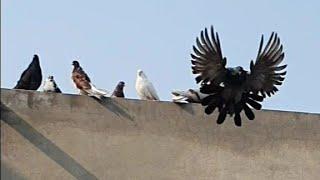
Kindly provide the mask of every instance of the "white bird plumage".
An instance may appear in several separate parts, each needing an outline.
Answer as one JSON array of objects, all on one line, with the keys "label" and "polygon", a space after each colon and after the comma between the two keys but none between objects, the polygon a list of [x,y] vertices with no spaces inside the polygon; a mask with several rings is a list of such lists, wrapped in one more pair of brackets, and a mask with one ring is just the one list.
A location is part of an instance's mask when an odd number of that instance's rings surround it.
[{"label": "white bird plumage", "polygon": [[48,76],[45,80],[43,86],[43,91],[46,92],[52,92],[61,93],[61,91],[57,85],[55,81],[53,76]]},{"label": "white bird plumage", "polygon": [[190,89],[186,91],[172,91],[172,101],[178,103],[201,103],[202,99],[203,99],[209,95],[205,94],[204,94],[199,91],[201,90],[192,89]]},{"label": "white bird plumage", "polygon": [[138,70],[137,73],[136,82],[135,86],[137,93],[140,98],[140,99],[145,100],[160,100],[158,95],[153,85],[148,79],[144,72],[142,70]]},{"label": "white bird plumage", "polygon": [[89,83],[91,87],[91,89],[88,89],[80,90],[80,94],[83,95],[87,95],[92,97],[96,97],[96,98],[100,99],[104,97],[110,97],[111,95],[112,94],[108,91],[104,89],[100,89],[95,87],[96,86],[91,83]]}]

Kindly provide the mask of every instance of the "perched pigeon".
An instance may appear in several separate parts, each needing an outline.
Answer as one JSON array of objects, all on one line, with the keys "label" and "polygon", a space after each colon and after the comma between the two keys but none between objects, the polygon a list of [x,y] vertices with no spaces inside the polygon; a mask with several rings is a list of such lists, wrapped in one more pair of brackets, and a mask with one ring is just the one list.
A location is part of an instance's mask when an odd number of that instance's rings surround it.
[{"label": "perched pigeon", "polygon": [[201,90],[190,89],[186,91],[172,91],[172,101],[178,103],[201,103],[202,99],[203,99],[209,95],[205,94],[204,94],[199,91]]},{"label": "perched pigeon", "polygon": [[138,70],[137,73],[136,83],[135,86],[138,96],[143,100],[159,100],[159,98],[153,85],[148,79],[144,72],[142,70]]},{"label": "perched pigeon", "polygon": [[80,91],[81,96],[82,95],[86,95],[95,97],[99,99],[100,99],[103,97],[109,97],[110,95],[107,91],[99,89],[98,89],[92,84],[90,79],[86,73],[84,71],[80,65],[78,61],[73,61],[72,66],[73,64],[74,68],[72,72],[72,79],[76,86]]},{"label": "perched pigeon", "polygon": [[52,92],[61,93],[61,91],[57,85],[55,81],[53,76],[47,76],[49,77],[45,80],[43,88],[44,93],[45,92]]},{"label": "perched pigeon", "polygon": [[28,67],[22,74],[19,81],[18,81],[16,86],[13,88],[16,89],[35,90],[37,90],[40,86],[42,82],[42,74],[38,55],[34,55],[32,62],[30,63]]},{"label": "perched pigeon", "polygon": [[112,97],[119,97],[123,98],[125,97],[123,89],[124,89],[125,83],[122,81],[120,81],[117,85],[115,89],[112,94]]},{"label": "perched pigeon", "polygon": [[243,109],[249,120],[253,120],[255,117],[253,112],[249,106],[255,109],[260,110],[262,106],[257,102],[262,102],[266,95],[270,97],[273,94],[278,90],[276,86],[282,84],[286,71],[283,71],[287,65],[278,65],[283,61],[284,57],[283,49],[278,36],[276,33],[272,33],[267,45],[263,48],[263,36],[262,36],[257,56],[255,62],[252,60],[250,64],[250,73],[246,71],[241,67],[229,68],[226,67],[226,58],[222,54],[218,33],[215,34],[213,27],[211,27],[211,37],[209,37],[207,29],[201,32],[200,37],[196,39],[196,46],[193,46],[194,54],[191,54],[192,69],[194,74],[199,74],[196,78],[196,82],[201,84],[200,91],[205,94],[211,94],[202,100],[202,105],[206,106],[205,113],[210,114],[218,107],[219,113],[217,123],[219,124],[223,123],[227,114],[234,117],[235,126],[241,126],[241,118],[240,114]]}]

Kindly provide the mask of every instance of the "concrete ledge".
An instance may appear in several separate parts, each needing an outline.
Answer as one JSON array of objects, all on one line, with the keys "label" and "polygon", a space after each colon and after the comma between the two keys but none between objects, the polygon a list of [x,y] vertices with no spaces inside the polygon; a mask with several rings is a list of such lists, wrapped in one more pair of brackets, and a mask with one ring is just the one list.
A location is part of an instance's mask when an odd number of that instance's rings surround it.
[{"label": "concrete ledge", "polygon": [[235,127],[232,119],[227,119],[223,125],[216,125],[216,114],[210,116],[204,115],[202,106],[195,104],[178,105],[170,102],[154,102],[113,98],[100,102],[85,96],[48,93],[30,91],[1,89],[1,179],[8,179],[178,179],[316,179],[320,178],[320,114],[273,111],[262,111],[256,112],[256,119],[252,121],[245,120],[241,128]]}]

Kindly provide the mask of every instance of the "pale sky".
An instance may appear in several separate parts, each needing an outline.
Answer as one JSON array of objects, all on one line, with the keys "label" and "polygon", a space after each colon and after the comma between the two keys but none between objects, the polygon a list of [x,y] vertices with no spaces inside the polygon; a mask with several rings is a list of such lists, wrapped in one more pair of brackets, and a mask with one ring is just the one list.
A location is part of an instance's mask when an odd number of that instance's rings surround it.
[{"label": "pale sky", "polygon": [[134,86],[137,69],[143,69],[156,88],[161,100],[171,100],[171,90],[176,89],[184,90],[190,88],[197,88],[191,69],[190,54],[196,38],[205,27],[214,26],[220,37],[223,54],[228,60],[227,66],[242,66],[248,70],[250,60],[256,57],[260,39],[262,34],[268,39],[272,31],[277,32],[284,47],[285,56],[284,63],[288,64],[286,79],[278,92],[272,97],[265,100],[262,108],[292,111],[313,112],[320,113],[319,99],[320,83],[318,72],[320,64],[319,54],[320,46],[320,1],[315,0],[303,1],[282,0],[256,1],[233,1],[193,0],[157,1],[153,0],[113,1],[104,0],[98,1],[68,1],[62,0],[48,1],[30,0],[26,1],[12,0],[1,0],[1,87],[11,88],[15,85],[21,74],[31,61],[34,53],[39,54],[44,78],[50,75],[54,76],[59,86],[63,92],[73,94],[77,93],[71,81],[72,60],[78,60],[93,82],[98,87],[112,91],[119,80],[126,81],[125,93],[128,98],[137,98]]}]

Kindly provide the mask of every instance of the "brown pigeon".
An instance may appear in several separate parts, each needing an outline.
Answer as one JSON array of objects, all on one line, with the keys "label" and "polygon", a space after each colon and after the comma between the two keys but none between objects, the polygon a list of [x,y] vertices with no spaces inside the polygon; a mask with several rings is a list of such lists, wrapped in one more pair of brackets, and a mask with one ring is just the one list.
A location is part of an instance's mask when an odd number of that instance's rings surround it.
[{"label": "brown pigeon", "polygon": [[73,61],[72,66],[73,64],[74,68],[72,72],[72,79],[76,86],[80,91],[81,96],[82,95],[86,95],[95,97],[99,99],[100,99],[103,97],[108,97],[109,95],[109,93],[108,92],[104,90],[98,89],[92,84],[90,79],[86,73],[84,71],[80,65],[78,61]]},{"label": "brown pigeon", "polygon": [[17,84],[14,88],[15,89],[35,90],[36,90],[40,87],[42,80],[42,74],[38,55],[34,55],[32,62],[30,63],[28,67],[22,74]]},{"label": "brown pigeon", "polygon": [[284,57],[283,47],[280,42],[280,39],[276,33],[272,33],[265,47],[263,49],[263,35],[262,37],[255,62],[252,60],[250,64],[250,72],[245,71],[241,66],[233,68],[226,68],[227,59],[222,54],[222,52],[218,33],[215,34],[213,27],[211,27],[210,37],[207,30],[201,31],[200,37],[196,39],[196,46],[193,46],[194,54],[191,54],[192,60],[191,59],[193,74],[197,74],[196,82],[201,84],[200,92],[206,94],[210,95],[202,100],[202,105],[206,106],[205,113],[210,114],[218,107],[219,115],[217,121],[218,124],[223,123],[227,114],[234,117],[235,126],[241,126],[241,118],[240,114],[243,109],[249,120],[253,120],[255,117],[253,112],[250,107],[260,111],[261,107],[261,104],[257,102],[262,102],[266,95],[270,97],[273,94],[279,89],[276,86],[282,85],[286,71],[283,71],[287,65],[278,65],[283,61]]}]

